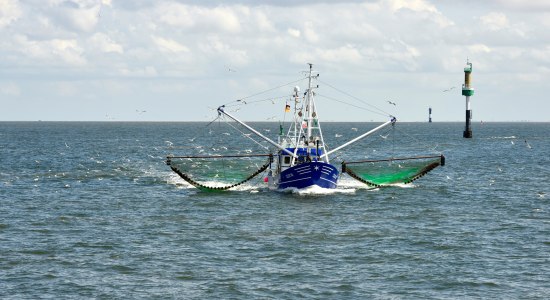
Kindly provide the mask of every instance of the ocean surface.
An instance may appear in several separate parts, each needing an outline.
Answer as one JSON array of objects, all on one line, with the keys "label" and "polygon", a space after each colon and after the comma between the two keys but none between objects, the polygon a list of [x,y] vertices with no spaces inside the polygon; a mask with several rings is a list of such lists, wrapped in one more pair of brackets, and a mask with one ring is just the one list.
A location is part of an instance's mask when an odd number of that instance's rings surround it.
[{"label": "ocean surface", "polygon": [[[410,145],[425,147],[429,153],[441,151],[446,157],[446,166],[436,169],[411,185],[371,189],[344,175],[337,190],[327,192],[323,190],[274,192],[264,188],[261,176],[234,190],[212,193],[202,192],[187,184],[164,163],[167,154],[187,154],[195,150],[197,134],[201,132],[214,136],[210,142],[223,135],[212,133],[206,123],[45,122],[0,122],[0,299],[72,298],[245,299],[464,299],[475,298],[518,299],[549,299],[550,292],[550,123],[475,123],[473,129],[474,139],[462,139],[463,123],[398,123],[392,142],[385,132],[334,159],[373,157],[375,152],[389,151],[393,155],[417,153]],[[335,146],[373,127],[375,123],[325,123],[323,128],[327,144]],[[233,134],[225,145],[230,149],[248,147],[249,139]],[[257,127],[273,137],[278,131],[278,123],[257,123]]]}]

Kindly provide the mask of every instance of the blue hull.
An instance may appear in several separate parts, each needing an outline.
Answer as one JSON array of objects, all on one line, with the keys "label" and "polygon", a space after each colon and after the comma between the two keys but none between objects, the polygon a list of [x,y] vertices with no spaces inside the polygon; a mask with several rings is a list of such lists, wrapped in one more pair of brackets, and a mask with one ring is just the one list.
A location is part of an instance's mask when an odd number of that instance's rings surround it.
[{"label": "blue hull", "polygon": [[296,188],[300,189],[309,187],[310,186],[318,186],[323,188],[332,189],[336,188],[339,172],[334,166],[323,162],[307,162],[289,168],[281,172],[278,188],[281,189],[292,188]]}]

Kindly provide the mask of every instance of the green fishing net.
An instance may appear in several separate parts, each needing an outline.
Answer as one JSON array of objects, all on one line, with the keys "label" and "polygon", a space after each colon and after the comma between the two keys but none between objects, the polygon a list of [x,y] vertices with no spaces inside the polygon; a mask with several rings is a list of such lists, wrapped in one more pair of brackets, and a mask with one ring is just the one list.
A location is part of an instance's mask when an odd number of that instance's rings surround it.
[{"label": "green fishing net", "polygon": [[168,156],[166,162],[171,168],[176,173],[183,179],[192,185],[202,190],[211,191],[226,190],[242,184],[248,181],[267,169],[272,161],[272,156],[268,154],[252,154],[250,155],[206,156]]},{"label": "green fishing net", "polygon": [[442,156],[430,156],[403,158],[398,158],[378,160],[371,160],[344,162],[342,164],[342,173],[347,173],[352,177],[370,186],[376,187],[381,186],[395,184],[408,184],[420,178],[435,168],[444,164],[445,158]]}]

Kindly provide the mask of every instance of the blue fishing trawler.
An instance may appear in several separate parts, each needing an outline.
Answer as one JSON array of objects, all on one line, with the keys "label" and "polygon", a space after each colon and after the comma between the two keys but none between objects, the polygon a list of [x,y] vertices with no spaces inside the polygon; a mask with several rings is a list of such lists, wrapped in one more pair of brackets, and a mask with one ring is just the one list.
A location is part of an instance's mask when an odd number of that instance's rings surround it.
[{"label": "blue fishing trawler", "polygon": [[[280,125],[278,139],[274,141],[238,118],[226,109],[226,104],[217,108],[218,117],[226,117],[241,125],[253,134],[262,139],[274,147],[269,154],[253,154],[198,156],[167,156],[167,164],[171,165],[172,170],[194,186],[204,190],[226,190],[240,185],[266,170],[267,174],[264,179],[270,189],[280,190],[293,189],[305,189],[311,187],[317,187],[327,189],[334,189],[338,187],[338,183],[341,173],[347,173],[352,177],[370,186],[376,187],[396,183],[409,183],[419,178],[436,167],[444,164],[444,156],[430,156],[384,159],[378,161],[387,162],[400,161],[399,170],[392,170],[386,168],[380,172],[369,167],[366,172],[360,166],[365,164],[372,165],[376,160],[342,162],[341,171],[330,162],[330,155],[369,136],[382,129],[396,123],[396,118],[389,115],[388,120],[375,128],[335,148],[329,150],[326,146],[315,102],[315,90],[318,86],[311,83],[320,76],[313,73],[313,67],[310,63],[306,78],[308,82],[307,89],[302,93],[297,85],[293,90],[290,103],[286,105],[285,112],[292,112],[292,121],[286,130]],[[200,159],[213,160],[257,157],[268,156],[267,162],[249,176],[226,185],[218,186],[213,186],[200,182],[191,175],[192,169],[186,170],[171,163],[175,159]],[[404,169],[401,165],[405,161],[421,160],[422,159],[436,159],[437,161]],[[201,171],[207,169],[203,166],[193,170]],[[247,104],[243,99],[233,101]]]}]

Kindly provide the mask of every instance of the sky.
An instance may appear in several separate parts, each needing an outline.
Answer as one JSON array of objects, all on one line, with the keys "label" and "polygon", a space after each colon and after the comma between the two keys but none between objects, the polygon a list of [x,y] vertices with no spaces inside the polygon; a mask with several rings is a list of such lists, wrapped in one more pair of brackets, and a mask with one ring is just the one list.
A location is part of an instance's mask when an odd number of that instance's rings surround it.
[{"label": "sky", "polygon": [[[215,107],[302,78],[308,63],[313,63],[315,72],[320,74],[317,102],[319,117],[326,121],[386,121],[387,115],[372,113],[372,107],[396,116],[401,121],[426,121],[431,106],[433,121],[464,121],[466,98],[461,95],[466,59],[473,63],[472,82],[476,94],[470,98],[474,121],[550,121],[550,105],[547,88],[550,78],[550,0],[462,0],[365,0],[361,1],[263,0],[219,1],[203,0],[0,0],[0,121],[210,121],[216,117]],[[248,106],[236,115],[246,121],[276,120],[282,116],[287,96],[293,92],[291,85],[277,89],[270,106]],[[335,87],[347,94],[337,93],[330,87]]]}]

